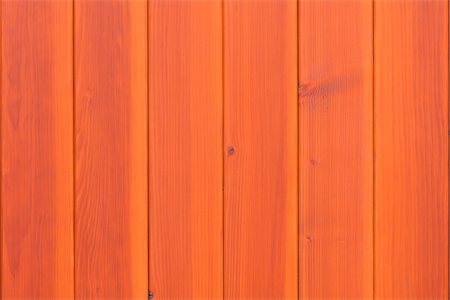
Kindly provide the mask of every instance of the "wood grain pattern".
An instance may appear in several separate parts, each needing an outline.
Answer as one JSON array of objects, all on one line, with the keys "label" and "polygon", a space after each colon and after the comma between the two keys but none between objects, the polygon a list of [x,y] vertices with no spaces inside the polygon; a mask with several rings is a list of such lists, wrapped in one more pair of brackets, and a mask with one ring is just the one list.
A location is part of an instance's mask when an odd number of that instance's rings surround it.
[{"label": "wood grain pattern", "polygon": [[2,297],[30,299],[45,298],[69,298],[73,296],[73,157],[72,43],[72,3],[68,1],[1,1],[2,69],[1,125],[2,143],[1,160],[2,176],[1,189],[2,211],[2,253],[1,257]]},{"label": "wood grain pattern", "polygon": [[449,3],[445,0],[245,1],[227,0],[44,0],[7,0],[0,3],[1,76],[0,297],[7,299],[72,298],[147,299],[149,289],[157,299],[448,299],[449,295],[449,87]]},{"label": "wood grain pattern", "polygon": [[372,297],[373,266],[372,229],[373,216],[372,117],[373,113],[372,62],[372,3],[368,1],[300,1],[299,12],[299,77],[300,81],[299,112],[300,217],[300,297],[307,299],[346,299],[351,298],[360,299]]},{"label": "wood grain pattern", "polygon": [[375,1],[375,8],[375,175],[375,297],[382,298],[448,299],[448,172],[447,167],[448,143],[448,1]]},{"label": "wood grain pattern", "polygon": [[224,288],[225,298],[262,298],[266,299],[281,298],[296,298],[298,287],[298,241],[297,122],[297,9],[295,1],[231,1],[224,1],[224,125],[225,129],[224,232]]},{"label": "wood grain pattern", "polygon": [[75,68],[76,90],[76,147],[75,276],[76,298],[147,298],[148,234],[147,167],[148,163],[147,148],[147,4],[143,1],[80,1],[75,2]]},{"label": "wood grain pattern", "polygon": [[149,80],[150,180],[150,289],[157,299],[211,299],[223,297],[222,218],[223,195],[222,188],[222,116],[222,13],[220,1],[173,1],[151,0],[149,8],[149,56],[150,76]]}]

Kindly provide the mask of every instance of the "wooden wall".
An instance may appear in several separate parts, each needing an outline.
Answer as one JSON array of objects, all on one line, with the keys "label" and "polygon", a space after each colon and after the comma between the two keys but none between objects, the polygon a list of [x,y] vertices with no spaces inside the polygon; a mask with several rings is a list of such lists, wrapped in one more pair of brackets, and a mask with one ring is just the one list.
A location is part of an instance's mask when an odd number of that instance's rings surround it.
[{"label": "wooden wall", "polygon": [[302,0],[256,1],[216,0],[76,0],[18,1],[2,0],[0,8],[1,97],[0,114],[0,204],[1,298],[115,298],[154,299],[194,298],[211,299],[325,299],[449,299],[448,193],[449,139],[449,4],[446,0],[399,1],[375,0],[322,1]]}]

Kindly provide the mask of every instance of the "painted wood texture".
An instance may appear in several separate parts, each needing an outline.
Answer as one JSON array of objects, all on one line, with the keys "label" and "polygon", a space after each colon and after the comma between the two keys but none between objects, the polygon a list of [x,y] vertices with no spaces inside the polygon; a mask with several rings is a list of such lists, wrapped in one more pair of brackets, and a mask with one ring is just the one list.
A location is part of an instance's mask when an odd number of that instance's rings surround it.
[{"label": "painted wood texture", "polygon": [[240,1],[232,0],[63,0],[5,0],[0,2],[1,78],[0,289],[2,298],[147,299],[149,289],[156,299],[445,299],[449,297],[448,162],[449,3],[445,0]]},{"label": "painted wood texture", "polygon": [[149,281],[150,289],[157,299],[192,298],[212,299],[222,297],[223,292],[222,215],[223,198],[222,185],[222,122],[222,11],[220,1],[170,1],[156,0],[149,3],[149,74],[149,132],[150,146],[149,150],[150,170],[150,276]]},{"label": "painted wood texture", "polygon": [[380,298],[409,298],[448,299],[448,171],[447,167],[448,147],[448,1],[375,1],[375,179],[375,297]]},{"label": "painted wood texture", "polygon": [[81,1],[75,1],[75,77],[76,83],[75,106],[76,148],[75,167],[76,171],[75,240],[75,293],[77,298],[147,298],[148,258],[148,185],[147,124],[147,3],[142,1]]},{"label": "painted wood texture", "polygon": [[300,187],[300,297],[307,299],[364,299],[372,297],[373,267],[372,227],[373,217],[373,141],[372,34],[372,3],[368,1],[300,1],[299,12],[299,147]]},{"label": "painted wood texture", "polygon": [[72,2],[10,1],[1,1],[1,43],[2,47],[1,72],[2,79],[1,104],[1,134],[2,138],[1,159],[2,178],[1,185],[2,210],[1,215],[2,238],[1,259],[2,298],[68,298],[73,296],[73,228],[73,150],[72,35]]},{"label": "painted wood texture", "polygon": [[224,4],[224,154],[225,167],[224,192],[224,298],[238,299],[263,298],[267,299],[282,298],[297,298],[298,285],[298,209],[297,142],[297,9],[295,1],[227,1]]}]

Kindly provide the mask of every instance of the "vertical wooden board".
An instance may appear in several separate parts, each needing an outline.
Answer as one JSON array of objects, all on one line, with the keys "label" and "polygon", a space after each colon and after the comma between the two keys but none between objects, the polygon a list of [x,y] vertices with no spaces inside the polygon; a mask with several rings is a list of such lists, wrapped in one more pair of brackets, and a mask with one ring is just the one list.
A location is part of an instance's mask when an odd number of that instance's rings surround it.
[{"label": "vertical wooden board", "polygon": [[147,117],[147,3],[143,1],[86,1],[80,0],[75,2],[75,24],[76,144],[75,267],[76,298],[147,298],[148,264],[148,207],[147,196],[148,192]]},{"label": "vertical wooden board", "polygon": [[1,27],[2,58],[1,137],[2,141],[1,160],[2,175],[1,190],[2,211],[1,216],[2,238],[1,256],[2,298],[73,298],[74,279],[73,258],[73,133],[72,42],[72,1],[1,1],[2,14]]},{"label": "vertical wooden board", "polygon": [[375,1],[375,214],[375,298],[448,299],[448,137],[447,133],[448,109],[448,2],[443,0],[433,1]]},{"label": "vertical wooden board", "polygon": [[149,100],[150,219],[150,289],[158,299],[189,298],[217,299],[223,296],[222,218],[223,194],[222,139],[223,135],[222,124],[222,6],[220,1],[174,1],[150,0],[149,5]]},{"label": "vertical wooden board", "polygon": [[368,1],[300,1],[299,12],[299,141],[300,192],[300,296],[305,299],[344,298],[366,299],[372,296],[373,278],[373,121],[372,53],[373,49],[372,3]]},{"label": "vertical wooden board", "polygon": [[297,9],[295,1],[243,1],[225,0],[224,5],[224,125],[225,129],[224,232],[224,290],[226,298],[296,298],[298,290],[298,217],[297,110]]}]

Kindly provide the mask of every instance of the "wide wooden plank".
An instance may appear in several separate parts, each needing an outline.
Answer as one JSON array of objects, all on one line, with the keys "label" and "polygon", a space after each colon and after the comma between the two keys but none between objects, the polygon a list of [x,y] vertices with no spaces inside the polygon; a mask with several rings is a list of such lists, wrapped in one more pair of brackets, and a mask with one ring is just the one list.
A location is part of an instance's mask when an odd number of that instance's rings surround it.
[{"label": "wide wooden plank", "polygon": [[75,2],[75,29],[76,131],[76,158],[75,253],[75,285],[77,298],[147,298],[148,284],[148,203],[147,109],[147,5],[145,1],[86,1],[80,0]]},{"label": "wide wooden plank", "polygon": [[346,299],[351,298],[360,299],[372,297],[373,261],[372,225],[373,219],[373,125],[372,49],[372,3],[368,1],[300,1],[299,12],[299,143],[300,193],[300,297],[307,299]]},{"label": "wide wooden plank", "polygon": [[71,1],[1,1],[1,68],[2,89],[1,94],[1,137],[2,141],[1,158],[1,199],[2,203],[1,220],[2,234],[1,257],[2,297],[27,299],[46,298],[73,298],[74,278],[73,257],[73,126],[72,5]]},{"label": "wide wooden plank", "polygon": [[297,11],[296,2],[288,0],[274,1],[245,1],[225,0],[224,5],[224,131],[225,171],[224,188],[224,297],[245,299],[256,298],[296,298],[298,289],[298,213],[297,116]]},{"label": "wide wooden plank", "polygon": [[448,299],[448,171],[447,167],[448,149],[448,2],[443,0],[431,1],[375,1],[375,213],[375,298]]},{"label": "wide wooden plank", "polygon": [[222,218],[223,195],[222,188],[222,131],[222,13],[220,1],[177,1],[149,0],[149,101],[150,221],[150,289],[157,299],[216,299],[223,296]]}]

